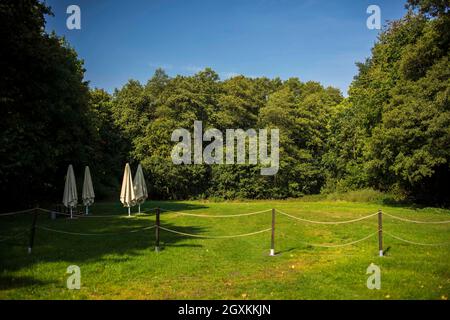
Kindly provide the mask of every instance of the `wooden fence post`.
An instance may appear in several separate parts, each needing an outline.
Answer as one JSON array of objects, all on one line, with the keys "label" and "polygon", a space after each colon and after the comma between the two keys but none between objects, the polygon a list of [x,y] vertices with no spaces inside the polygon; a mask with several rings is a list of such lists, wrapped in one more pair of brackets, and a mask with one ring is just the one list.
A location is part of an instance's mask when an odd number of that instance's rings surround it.
[{"label": "wooden fence post", "polygon": [[379,256],[382,257],[383,255],[383,246],[382,229],[382,211],[380,208],[378,211],[378,230],[379,248]]},{"label": "wooden fence post", "polygon": [[270,256],[274,256],[275,254],[275,210],[273,207],[272,212],[272,222],[271,239],[271,243]]},{"label": "wooden fence post", "polygon": [[35,235],[36,225],[38,214],[38,210],[39,209],[35,208],[33,216],[32,223],[30,230],[30,238],[29,243],[28,252],[30,255],[34,244],[34,239]]},{"label": "wooden fence post", "polygon": [[156,209],[156,215],[155,232],[156,240],[155,247],[155,251],[158,252],[160,251],[159,243],[160,239],[160,228],[159,230],[160,222],[160,210],[158,206]]}]

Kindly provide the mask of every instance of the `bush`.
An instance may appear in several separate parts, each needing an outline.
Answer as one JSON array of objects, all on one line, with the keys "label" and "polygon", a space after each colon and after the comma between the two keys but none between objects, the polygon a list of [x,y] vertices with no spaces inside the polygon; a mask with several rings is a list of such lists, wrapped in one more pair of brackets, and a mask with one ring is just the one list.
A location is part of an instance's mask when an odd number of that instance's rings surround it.
[{"label": "bush", "polygon": [[354,202],[379,202],[386,201],[384,200],[390,196],[382,192],[369,188],[364,188],[366,189],[354,190],[346,192],[336,192],[328,194],[326,198],[328,200],[336,201],[339,200]]}]

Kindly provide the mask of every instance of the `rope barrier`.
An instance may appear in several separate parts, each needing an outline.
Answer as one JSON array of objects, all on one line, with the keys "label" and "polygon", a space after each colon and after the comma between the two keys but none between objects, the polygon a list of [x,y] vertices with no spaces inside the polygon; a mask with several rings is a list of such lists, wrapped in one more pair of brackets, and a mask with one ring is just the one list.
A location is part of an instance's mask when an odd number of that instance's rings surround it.
[{"label": "rope barrier", "polygon": [[[187,233],[171,229],[161,226],[154,225],[149,227],[137,228],[129,231],[108,233],[85,233],[73,232],[50,228],[46,226],[36,226],[36,228],[52,232],[71,235],[84,236],[105,236],[127,234],[152,229],[157,227],[168,232],[185,236],[200,238],[223,239],[243,237],[250,236],[270,231],[272,228],[265,229],[249,233],[233,235],[216,236],[208,235],[202,235]],[[342,221],[318,221],[306,219],[289,214],[280,210],[276,209],[280,214],[299,221],[316,224],[333,225],[353,223],[374,217],[379,214],[378,212],[365,216],[354,219]],[[268,209],[259,211],[240,214],[226,215],[214,215],[190,213],[161,208],[159,208],[161,211],[170,212],[186,216],[190,216],[204,218],[229,218],[255,215],[271,211],[273,209]],[[360,239],[346,243],[333,245],[308,243],[300,241],[300,243],[314,247],[331,248],[343,247],[353,245],[359,243],[377,235],[380,230]],[[421,221],[404,218],[384,212],[382,214],[401,221],[420,224],[445,224],[450,223],[450,220],[438,221]],[[71,214],[40,208],[33,208],[12,212],[0,213],[0,217],[32,212],[35,210],[69,216]],[[423,243],[411,241],[397,236],[383,230],[383,233],[397,240],[410,244],[424,246],[439,246],[450,245],[450,243]],[[125,217],[121,214],[111,215],[85,215],[73,214],[72,216],[79,218],[110,218]],[[155,207],[144,210],[139,213],[135,213],[131,217],[149,216],[148,212],[159,209]],[[27,233],[29,231],[24,231],[5,238],[1,238],[0,242],[16,238]]]},{"label": "rope barrier", "polygon": [[199,235],[187,233],[182,232],[170,229],[160,226],[159,227],[160,229],[173,233],[192,237],[205,238],[214,238],[218,239],[225,238],[233,238],[249,236],[269,231],[272,229],[270,228],[250,233],[244,234],[235,235],[215,236],[209,236]]},{"label": "rope barrier", "polygon": [[94,236],[113,235],[117,235],[122,234],[133,233],[151,229],[156,227],[154,226],[146,227],[133,230],[124,232],[112,233],[84,233],[70,232],[56,229],[52,229],[44,226],[36,226],[36,228],[37,228],[48,231],[57,233],[73,235],[86,236]]},{"label": "rope barrier", "polygon": [[391,237],[397,240],[407,243],[416,245],[427,246],[441,246],[450,245],[450,242],[444,243],[438,243],[432,244],[415,242],[401,238],[390,233],[385,231],[383,231],[383,234],[386,234]]},{"label": "rope barrier", "polygon": [[440,221],[422,221],[412,220],[400,217],[386,213],[383,212],[383,215],[385,215],[398,220],[408,222],[420,224],[445,224],[450,223],[450,220]]},{"label": "rope barrier", "polygon": [[181,215],[190,216],[200,217],[211,218],[222,218],[237,217],[254,215],[271,211],[271,209],[268,209],[260,211],[247,213],[242,214],[228,215],[211,215],[197,214],[189,213],[178,211],[171,210],[162,208],[160,208],[161,211],[177,213]]},{"label": "rope barrier", "polygon": [[18,237],[27,233],[29,231],[23,231],[21,232],[20,232],[12,236],[7,237],[2,239],[0,239],[0,242],[6,241],[7,240],[14,239]]},{"label": "rope barrier", "polygon": [[[99,217],[101,218],[105,217],[106,218],[113,217],[117,217],[121,215],[108,215],[96,216],[82,215],[76,214],[72,214],[73,217],[82,218],[92,218],[90,217],[99,218]],[[41,208],[38,208],[40,211],[48,213],[54,213],[58,215],[71,216],[71,214],[69,213],[57,212],[59,211],[45,209]]]},{"label": "rope barrier", "polygon": [[378,230],[377,232],[372,233],[365,237],[358,240],[353,241],[348,243],[342,244],[332,245],[314,244],[309,243],[300,241],[301,243],[312,246],[317,247],[331,248],[342,247],[353,245],[360,242],[364,241],[378,234]]},{"label": "rope barrier", "polygon": [[[86,215],[72,214],[73,217],[82,218],[109,218],[124,217],[126,216],[122,214],[108,215]],[[70,213],[64,213],[46,209],[41,208],[37,208],[38,210],[49,213],[54,213],[59,215],[70,216]],[[130,216],[130,217],[142,215],[143,216],[147,215],[143,212],[147,212],[155,209],[157,208],[151,208],[144,211],[141,211],[141,213],[137,213]]]},{"label": "rope barrier", "polygon": [[24,213],[30,212],[35,210],[35,208],[31,208],[33,209],[27,209],[19,211],[10,212],[4,213],[0,213],[0,216],[7,216],[19,214]]},{"label": "rope barrier", "polygon": [[152,207],[154,208],[144,209],[146,210],[141,210],[141,211],[140,213],[138,212],[135,214],[141,214],[146,213],[150,211],[156,210],[158,207]]},{"label": "rope barrier", "polygon": [[322,224],[334,225],[341,224],[351,223],[367,219],[374,216],[378,214],[378,213],[371,214],[363,217],[350,220],[342,221],[338,221],[334,222],[330,221],[318,221],[310,220],[294,216],[286,213],[277,209],[275,210],[281,214],[297,220],[307,222],[309,223]]},{"label": "rope barrier", "polygon": [[[223,218],[247,216],[254,215],[271,211],[271,209],[261,210],[262,211],[231,215],[210,215],[189,213],[185,212],[161,208],[160,209],[162,211],[176,213],[181,215],[190,216],[210,218]],[[319,224],[341,224],[357,222],[371,217],[377,215],[376,213],[363,217],[345,221],[338,221],[334,222],[330,221],[315,221],[302,218],[286,213],[278,209],[275,209],[281,214],[300,221]],[[421,221],[404,218],[398,216],[383,212],[383,214],[397,220],[414,223],[423,224],[445,224],[450,223],[450,220],[438,221]],[[70,214],[42,208],[33,208],[17,211],[4,213],[0,213],[0,217],[13,215],[30,212],[36,209],[43,212],[59,214],[60,215],[70,216]],[[124,216],[120,214],[112,215],[89,215],[71,214],[75,217],[88,218],[100,218],[121,217]],[[158,209],[157,207],[153,207],[134,214],[135,216],[142,215],[146,215],[145,213]]]}]

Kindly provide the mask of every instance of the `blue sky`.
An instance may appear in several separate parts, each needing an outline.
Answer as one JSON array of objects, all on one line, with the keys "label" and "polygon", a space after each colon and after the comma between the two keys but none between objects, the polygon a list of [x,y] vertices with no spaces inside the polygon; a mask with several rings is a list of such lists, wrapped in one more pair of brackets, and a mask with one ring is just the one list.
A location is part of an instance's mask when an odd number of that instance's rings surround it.
[{"label": "blue sky", "polygon": [[[404,0],[276,0],[188,0],[184,1],[168,0],[130,0],[126,1],[86,0],[46,0],[56,16],[47,18],[47,29],[65,37],[85,62],[86,78],[92,87],[103,88],[110,92],[126,83],[131,78],[145,83],[153,74],[156,67],[163,67],[171,77],[177,74],[188,75],[193,74],[205,67],[212,67],[222,79],[238,74],[254,77],[261,76],[286,78],[299,77],[302,81],[313,80],[340,88],[345,95],[356,71],[355,62],[362,61],[370,55],[370,49],[377,38],[378,30],[369,30],[366,26],[366,21],[369,16],[366,12],[368,5],[375,4],[381,7],[381,21],[397,19],[405,14]],[[81,10],[81,30],[68,30],[66,26],[66,8],[72,4],[78,4]]]}]

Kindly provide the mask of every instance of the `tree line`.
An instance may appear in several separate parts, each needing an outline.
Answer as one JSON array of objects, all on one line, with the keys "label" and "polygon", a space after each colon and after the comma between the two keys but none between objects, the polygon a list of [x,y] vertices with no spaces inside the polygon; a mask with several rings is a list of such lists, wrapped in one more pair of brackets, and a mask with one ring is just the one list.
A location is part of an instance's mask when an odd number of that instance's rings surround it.
[{"label": "tree line", "polygon": [[[142,163],[151,199],[219,198],[224,199],[248,198],[257,199],[298,197],[323,192],[345,191],[370,187],[424,203],[449,204],[450,178],[450,73],[449,54],[450,30],[449,3],[445,0],[409,0],[406,5],[409,11],[402,19],[390,22],[380,34],[369,58],[358,66],[359,70],[350,87],[348,97],[344,98],[339,90],[313,81],[304,82],[296,78],[287,79],[237,76],[222,81],[214,70],[208,68],[193,75],[169,77],[161,68],[144,84],[132,79],[111,94],[102,89],[90,88],[84,77],[83,61],[63,38],[45,32],[45,15],[51,15],[51,9],[37,0],[22,0],[0,2],[0,30],[2,34],[0,87],[1,93],[0,192],[17,205],[45,200],[54,201],[60,198],[67,164],[72,163],[81,178],[83,165],[90,165],[97,196],[116,199],[124,165],[128,161],[133,166]],[[278,128],[280,132],[280,168],[276,176],[261,176],[259,165],[240,164],[228,165],[173,165],[171,158],[172,147],[171,134],[176,128],[191,128],[195,120],[202,121],[204,128],[228,129]]]}]

